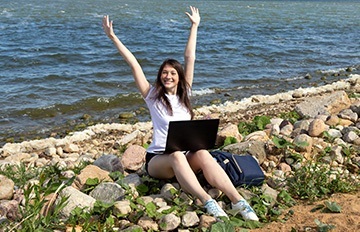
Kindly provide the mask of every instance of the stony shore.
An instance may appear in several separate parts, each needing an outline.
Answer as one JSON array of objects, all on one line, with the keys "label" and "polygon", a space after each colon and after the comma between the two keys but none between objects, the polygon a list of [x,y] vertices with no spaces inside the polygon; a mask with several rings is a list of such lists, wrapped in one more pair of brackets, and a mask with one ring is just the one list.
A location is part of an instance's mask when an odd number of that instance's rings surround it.
[{"label": "stony shore", "polygon": [[[212,105],[196,109],[196,118],[220,118],[221,122],[216,145],[222,145],[226,137],[236,138],[238,142],[227,146],[222,149],[238,154],[247,152],[256,157],[266,176],[266,183],[262,185],[263,192],[276,199],[279,186],[283,185],[286,175],[303,164],[290,157],[284,157],[274,145],[271,139],[274,135],[282,137],[294,144],[306,143],[306,146],[295,146],[291,149],[302,156],[304,161],[314,159],[328,146],[332,149],[322,160],[330,169],[348,176],[355,181],[359,181],[360,155],[360,75],[352,75],[348,78],[325,86],[295,90],[269,96],[257,95],[238,101],[226,102],[220,105]],[[165,212],[171,208],[174,198],[173,189],[179,190],[179,186],[175,183],[165,183],[157,194],[139,197],[138,186],[144,183],[143,179],[144,173],[143,169],[145,150],[143,146],[151,141],[152,129],[151,122],[140,122],[133,125],[116,123],[91,126],[81,132],[75,132],[61,139],[50,138],[6,144],[0,149],[0,169],[4,169],[7,165],[18,165],[23,164],[27,167],[35,167],[39,168],[51,165],[57,165],[63,170],[62,175],[66,178],[75,178],[70,186],[64,186],[55,197],[69,196],[69,203],[61,210],[61,217],[65,219],[69,217],[72,210],[77,206],[92,209],[96,200],[113,204],[113,215],[129,215],[133,210],[130,206],[129,193],[132,199],[140,198],[147,204],[151,202],[155,204],[157,212]],[[214,218],[197,212],[194,207],[199,204],[195,199],[191,199],[184,192],[179,191],[179,195],[189,206],[185,213],[180,214],[175,212],[164,214],[160,219],[145,215],[134,223],[122,216],[116,227],[122,230],[126,228],[130,231],[135,228],[140,228],[145,231],[172,230],[179,228],[185,231],[195,227],[208,227],[214,222]],[[10,178],[0,175],[0,222],[15,221],[19,216],[18,207],[25,204],[21,191]],[[268,115],[272,117],[271,123],[263,130],[254,132],[245,137],[240,134],[237,126],[239,122],[252,120],[256,116]],[[295,111],[303,118],[295,123],[278,118],[279,113]],[[89,193],[83,193],[89,178],[96,178],[101,182]],[[126,176],[120,181],[114,181],[108,173],[118,171]],[[78,175],[72,170],[84,162],[88,163]],[[215,189],[207,188],[212,197],[219,197],[221,193]],[[355,152],[348,158],[344,153],[345,148]],[[250,191],[239,189],[245,197],[251,196]],[[131,188],[131,193],[122,187],[125,182]],[[228,209],[229,205],[223,202],[223,208]],[[358,97],[351,97],[348,93],[354,94]],[[38,183],[35,177],[32,184]]]}]

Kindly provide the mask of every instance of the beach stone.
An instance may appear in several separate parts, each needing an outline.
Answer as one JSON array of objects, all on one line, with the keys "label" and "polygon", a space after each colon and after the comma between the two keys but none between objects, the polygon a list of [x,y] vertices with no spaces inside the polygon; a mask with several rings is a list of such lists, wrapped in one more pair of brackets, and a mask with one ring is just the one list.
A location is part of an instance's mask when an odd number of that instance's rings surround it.
[{"label": "beach stone", "polygon": [[309,129],[310,124],[312,120],[306,119],[304,120],[296,121],[294,124],[294,129],[302,129],[308,131]]},{"label": "beach stone", "polygon": [[280,128],[281,123],[285,120],[281,118],[271,118],[270,121],[272,125],[278,125]]},{"label": "beach stone", "polygon": [[152,201],[156,206],[160,208],[162,207],[166,207],[168,205],[165,199],[161,197],[158,197],[154,196]]},{"label": "beach stone", "polygon": [[288,173],[292,171],[291,167],[287,163],[283,163],[283,162],[279,164],[278,167],[278,168],[284,172],[284,173]]},{"label": "beach stone", "polygon": [[136,130],[130,133],[131,134],[127,134],[122,138],[120,139],[122,140],[116,141],[115,145],[116,147],[120,147],[125,145],[128,144],[132,144],[136,143],[136,139],[141,135],[141,132],[138,130]]},{"label": "beach stone", "polygon": [[332,129],[332,128],[328,130],[329,137],[330,136],[333,138],[341,138],[342,136],[341,130],[340,132],[338,129]]},{"label": "beach stone", "polygon": [[172,184],[171,183],[167,183],[163,185],[161,189],[161,193],[160,193],[162,197],[168,200],[172,200],[174,198],[174,194],[171,192],[176,192],[178,191],[176,187]]},{"label": "beach stone", "polygon": [[309,128],[309,135],[313,137],[317,137],[321,136],[324,131],[325,131],[326,127],[324,121],[323,121],[320,119],[315,119],[310,123]]},{"label": "beach stone", "polygon": [[349,120],[353,122],[356,122],[358,119],[358,114],[354,112],[350,109],[345,109],[341,111],[338,115],[340,118]]},{"label": "beach stone", "polygon": [[270,130],[269,134],[272,135],[279,135],[280,133],[280,126],[277,124],[273,124],[271,125],[270,126]]},{"label": "beach stone", "polygon": [[225,140],[227,137],[231,137],[235,138],[238,142],[241,142],[243,139],[242,135],[239,133],[239,129],[238,129],[237,125],[233,124],[229,124],[226,126],[218,132],[216,140],[216,145],[219,146],[223,145]]},{"label": "beach stone", "polygon": [[23,152],[22,147],[20,144],[16,143],[7,143],[3,146],[2,151],[2,157],[6,157],[20,153],[22,153]]},{"label": "beach stone", "polygon": [[144,230],[147,231],[159,231],[159,227],[157,223],[151,218],[147,216],[144,216],[140,218],[137,224]]},{"label": "beach stone", "polygon": [[89,165],[85,167],[75,179],[72,185],[72,186],[81,190],[84,186],[86,182],[86,180],[90,178],[93,179],[97,178],[100,182],[105,181],[113,182],[112,181],[112,179],[108,176],[109,172],[105,171],[94,165]]},{"label": "beach stone", "polygon": [[111,204],[115,202],[116,201],[120,200],[124,197],[125,193],[125,191],[119,184],[111,182],[103,182],[98,185],[91,191],[89,195],[99,201],[100,201]]},{"label": "beach stone", "polygon": [[274,189],[270,187],[266,184],[263,184],[261,188],[262,189],[262,193],[265,195],[269,196],[271,199],[271,201],[269,202],[272,207],[276,204],[276,200],[279,193],[279,192]]},{"label": "beach stone", "polygon": [[300,98],[304,96],[305,94],[303,90],[301,89],[297,89],[296,91],[295,89],[292,95],[293,98]]},{"label": "beach stone", "polygon": [[340,123],[340,119],[337,115],[333,114],[329,116],[328,116],[327,120],[325,122],[327,125],[332,126],[336,126]]},{"label": "beach stone", "polygon": [[350,109],[354,112],[360,117],[360,100],[356,100],[355,103],[354,101],[350,107]]},{"label": "beach stone", "polygon": [[[295,150],[299,152],[311,152],[312,147],[313,143],[313,138],[305,134],[300,134],[294,138],[293,142],[295,145]],[[304,144],[303,146],[301,145]],[[297,145],[298,144],[300,145]]]},{"label": "beach stone", "polygon": [[293,130],[293,128],[294,128],[292,124],[288,124],[284,126],[283,126],[280,131],[280,134],[288,136],[292,134]]},{"label": "beach stone", "polygon": [[132,145],[128,148],[127,148],[121,158],[121,163],[125,171],[126,170],[136,171],[138,170],[144,165],[145,161],[146,150],[145,148],[140,146],[141,145]]},{"label": "beach stone", "polygon": [[354,143],[352,142],[359,138],[359,136],[353,131],[348,131],[348,132],[344,134],[342,138],[343,138],[344,141],[350,143]]},{"label": "beach stone", "polygon": [[114,203],[113,214],[116,215],[126,215],[130,213],[131,213],[132,210],[130,205],[130,201],[128,200],[120,200],[122,201],[117,201]]},{"label": "beach stone", "polygon": [[47,148],[46,148],[44,153],[48,156],[52,157],[56,155],[57,153],[57,151],[55,147],[49,147]]},{"label": "beach stone", "polygon": [[261,141],[256,141],[250,140],[252,141],[248,141],[239,143],[231,144],[221,149],[230,153],[237,154],[239,155],[248,153],[256,158],[260,165],[261,164],[262,164],[266,158],[265,143]]},{"label": "beach stone", "polygon": [[199,224],[200,220],[196,213],[197,212],[191,212],[187,211],[182,217],[181,220],[181,224],[185,227],[191,227],[195,226]]},{"label": "beach stone", "polygon": [[199,227],[202,228],[210,228],[212,224],[216,223],[216,218],[212,216],[206,215],[202,215],[200,216],[200,220]]},{"label": "beach stone", "polygon": [[223,191],[219,191],[221,190],[214,188],[209,189],[207,192],[211,197],[211,198],[216,199],[221,196],[222,192]]},{"label": "beach stone", "polygon": [[69,218],[70,215],[73,210],[77,207],[82,208],[86,211],[91,211],[96,201],[94,198],[74,188],[74,187],[69,186],[60,191],[59,196],[55,204],[58,204],[59,199],[62,197],[68,197],[67,203],[60,211],[60,217],[65,219]]},{"label": "beach stone", "polygon": [[175,215],[176,214],[171,213],[163,216],[162,216],[160,220],[159,221],[160,228],[161,230],[170,231],[174,230],[179,226],[181,222],[180,218]]},{"label": "beach stone", "polygon": [[263,131],[256,131],[254,132],[253,132],[248,135],[244,138],[244,141],[262,141],[264,142],[269,140],[269,138],[267,134]]},{"label": "beach stone", "polygon": [[15,185],[13,181],[7,177],[3,175],[0,175],[0,200],[11,200],[13,196],[14,190]]},{"label": "beach stone", "polygon": [[351,102],[347,95],[345,91],[338,91],[333,93],[322,96],[309,97],[304,101],[295,106],[295,110],[300,116],[305,117],[309,117],[313,118],[317,115],[322,114],[329,115],[338,113],[342,110],[350,107]]},{"label": "beach stone", "polygon": [[339,123],[339,125],[347,127],[354,124],[355,123],[350,120],[346,119],[344,119],[340,118]]},{"label": "beach stone", "polygon": [[0,200],[0,216],[5,216],[7,219],[15,221],[21,218],[21,215],[19,209],[19,202],[15,200]]},{"label": "beach stone", "polygon": [[98,158],[94,161],[93,165],[97,166],[100,168],[109,172],[114,172],[116,171],[123,172],[123,169],[120,158],[118,156],[111,154],[107,154],[109,155],[103,155]]},{"label": "beach stone", "polygon": [[80,151],[79,147],[75,144],[69,143],[67,143],[63,149],[64,152],[69,153],[78,153]]},{"label": "beach stone", "polygon": [[333,146],[331,149],[330,156],[332,160],[338,162],[336,163],[343,164],[344,162],[344,158],[342,154],[342,147],[340,146]]},{"label": "beach stone", "polygon": [[141,178],[138,174],[134,173],[131,173],[129,174],[122,179],[124,180],[121,180],[121,183],[124,183],[130,185],[134,185],[136,187],[140,185],[141,184],[142,184]]},{"label": "beach stone", "polygon": [[[29,160],[32,156],[28,153],[24,153],[23,152],[19,153],[6,157],[4,160],[15,162],[29,162]],[[38,159],[38,158],[39,157],[35,158]]]}]

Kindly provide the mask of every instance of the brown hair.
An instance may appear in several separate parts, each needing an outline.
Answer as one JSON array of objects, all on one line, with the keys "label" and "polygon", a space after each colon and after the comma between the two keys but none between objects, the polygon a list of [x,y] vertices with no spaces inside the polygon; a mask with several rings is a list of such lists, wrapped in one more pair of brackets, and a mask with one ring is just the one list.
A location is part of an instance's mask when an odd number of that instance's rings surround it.
[{"label": "brown hair", "polygon": [[177,87],[177,91],[176,95],[179,97],[180,101],[181,104],[185,106],[188,110],[192,119],[194,116],[194,114],[191,106],[189,94],[190,86],[187,82],[185,78],[185,75],[184,70],[181,64],[181,63],[174,59],[166,59],[159,68],[155,85],[156,92],[155,95],[156,100],[157,100],[163,103],[167,109],[170,115],[173,115],[173,110],[171,105],[168,99],[165,94],[166,94],[166,91],[164,85],[162,84],[161,77],[162,72],[166,64],[167,65],[171,65],[177,72],[179,77],[179,81]]}]

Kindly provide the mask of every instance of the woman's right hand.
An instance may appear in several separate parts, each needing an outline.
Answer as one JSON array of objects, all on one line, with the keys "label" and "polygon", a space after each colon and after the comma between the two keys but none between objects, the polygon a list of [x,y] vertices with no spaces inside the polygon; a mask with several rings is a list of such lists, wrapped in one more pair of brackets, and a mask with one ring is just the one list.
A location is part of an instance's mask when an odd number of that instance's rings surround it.
[{"label": "woman's right hand", "polygon": [[105,34],[111,39],[113,39],[115,36],[115,34],[113,30],[113,21],[111,21],[109,20],[109,16],[107,15],[103,17],[102,24]]}]

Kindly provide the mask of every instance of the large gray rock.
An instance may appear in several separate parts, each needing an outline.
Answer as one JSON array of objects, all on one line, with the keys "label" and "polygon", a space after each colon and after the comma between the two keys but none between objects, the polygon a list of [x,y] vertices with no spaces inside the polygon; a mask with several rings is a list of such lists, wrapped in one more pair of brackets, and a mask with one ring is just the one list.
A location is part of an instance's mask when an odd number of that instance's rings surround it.
[{"label": "large gray rock", "polygon": [[123,172],[123,169],[120,158],[118,156],[111,154],[107,155],[103,155],[96,159],[93,165],[97,166],[100,168],[109,172],[114,172],[116,171]]},{"label": "large gray rock", "polygon": [[104,182],[102,183],[101,183],[92,190],[89,195],[99,201],[101,201],[107,203],[113,203],[116,201],[120,200],[124,197],[125,193],[125,191],[119,184],[111,182]]},{"label": "large gray rock", "polygon": [[327,95],[311,97],[300,103],[295,107],[295,111],[302,117],[314,117],[322,114],[327,115],[336,114],[340,112],[341,110],[349,108],[351,104],[350,100],[347,95],[345,91],[339,91]]},{"label": "large gray rock", "polygon": [[60,216],[63,218],[68,218],[73,210],[77,207],[84,209],[86,211],[90,211],[93,207],[96,201],[94,198],[74,188],[75,187],[68,186],[61,191],[57,200],[56,203],[57,205],[59,202],[60,198],[64,197],[68,197],[67,202],[67,203],[64,208],[62,208],[60,212]]}]

